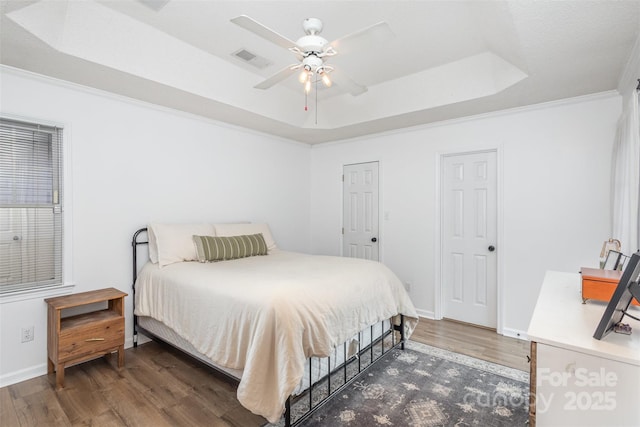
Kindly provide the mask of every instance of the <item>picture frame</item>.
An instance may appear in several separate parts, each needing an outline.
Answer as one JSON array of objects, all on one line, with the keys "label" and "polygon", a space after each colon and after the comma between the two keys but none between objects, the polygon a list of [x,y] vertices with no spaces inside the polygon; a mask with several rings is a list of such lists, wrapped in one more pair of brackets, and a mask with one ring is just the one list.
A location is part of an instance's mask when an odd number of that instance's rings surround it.
[{"label": "picture frame", "polygon": [[612,250],[610,250],[607,255],[606,259],[603,265],[602,269],[607,270],[617,270],[622,256],[622,253],[618,251]]},{"label": "picture frame", "polygon": [[640,250],[631,256],[627,264],[620,280],[608,304],[593,336],[596,339],[600,340],[616,328],[616,325],[620,324],[625,316],[640,321],[640,319],[628,313],[629,306],[634,298],[640,303]]}]

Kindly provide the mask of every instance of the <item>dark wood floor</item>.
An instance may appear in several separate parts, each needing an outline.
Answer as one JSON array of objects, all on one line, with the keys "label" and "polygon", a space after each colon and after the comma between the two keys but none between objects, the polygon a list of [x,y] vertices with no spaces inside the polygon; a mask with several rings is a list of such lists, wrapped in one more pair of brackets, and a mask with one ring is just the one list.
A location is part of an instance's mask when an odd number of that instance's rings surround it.
[{"label": "dark wood floor", "polygon": [[[0,389],[0,426],[207,426],[232,426],[245,427],[260,426],[267,421],[251,413],[239,405],[235,395],[236,387],[218,376],[209,369],[164,345],[153,342],[126,350],[125,367],[118,371],[115,367],[115,360],[99,359],[68,368],[65,373],[65,389],[55,392],[53,375],[39,377]],[[412,338],[416,341],[528,371],[526,358],[529,350],[528,342],[501,336],[492,331],[450,321],[433,321],[422,319]]]}]

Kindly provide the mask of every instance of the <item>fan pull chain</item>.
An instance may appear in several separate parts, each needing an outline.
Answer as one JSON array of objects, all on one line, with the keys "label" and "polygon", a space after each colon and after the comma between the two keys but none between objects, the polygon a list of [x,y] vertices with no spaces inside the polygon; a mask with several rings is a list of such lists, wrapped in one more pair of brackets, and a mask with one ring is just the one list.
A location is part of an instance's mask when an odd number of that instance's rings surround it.
[{"label": "fan pull chain", "polygon": [[315,85],[315,123],[317,126],[318,122],[318,116],[317,111],[318,113],[318,80],[316,76]]}]

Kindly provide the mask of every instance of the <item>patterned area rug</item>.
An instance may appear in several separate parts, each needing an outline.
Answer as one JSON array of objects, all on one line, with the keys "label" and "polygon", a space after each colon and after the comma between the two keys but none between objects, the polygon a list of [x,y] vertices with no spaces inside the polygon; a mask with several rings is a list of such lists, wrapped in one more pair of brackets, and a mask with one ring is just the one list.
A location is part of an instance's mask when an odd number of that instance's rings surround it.
[{"label": "patterned area rug", "polygon": [[437,426],[525,426],[528,420],[529,375],[525,372],[414,342],[408,341],[405,351],[395,350],[388,353],[368,372],[356,379],[351,385],[327,402],[317,413],[302,424],[306,427],[327,426],[345,426],[354,427],[387,426],[428,427]]}]

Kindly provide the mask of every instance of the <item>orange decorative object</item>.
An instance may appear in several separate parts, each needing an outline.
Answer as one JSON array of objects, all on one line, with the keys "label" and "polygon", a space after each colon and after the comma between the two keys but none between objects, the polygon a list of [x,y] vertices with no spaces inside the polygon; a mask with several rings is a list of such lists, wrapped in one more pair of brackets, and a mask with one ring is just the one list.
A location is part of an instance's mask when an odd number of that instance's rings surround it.
[{"label": "orange decorative object", "polygon": [[[582,281],[582,295],[583,303],[590,299],[608,302],[611,298],[623,273],[622,271],[614,270],[607,270],[581,267]],[[635,299],[631,301],[633,305],[640,305]]]}]

